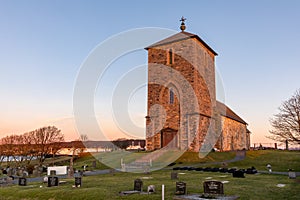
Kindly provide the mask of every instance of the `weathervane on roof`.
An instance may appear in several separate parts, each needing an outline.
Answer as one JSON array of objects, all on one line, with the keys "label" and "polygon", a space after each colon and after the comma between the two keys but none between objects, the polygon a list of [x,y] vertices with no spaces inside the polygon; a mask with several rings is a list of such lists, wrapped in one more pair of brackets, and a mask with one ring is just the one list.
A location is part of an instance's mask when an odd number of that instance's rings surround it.
[{"label": "weathervane on roof", "polygon": [[186,18],[185,18],[182,16],[181,20],[180,18],[181,23],[180,30],[181,28],[182,32],[186,29],[185,22]]}]

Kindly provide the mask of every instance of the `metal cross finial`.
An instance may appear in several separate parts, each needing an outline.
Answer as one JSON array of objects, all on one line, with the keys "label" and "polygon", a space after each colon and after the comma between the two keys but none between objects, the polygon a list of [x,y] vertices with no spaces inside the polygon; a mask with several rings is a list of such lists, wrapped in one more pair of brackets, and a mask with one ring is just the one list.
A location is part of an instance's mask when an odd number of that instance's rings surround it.
[{"label": "metal cross finial", "polygon": [[183,23],[184,23],[186,19],[186,17],[185,19],[182,15],[182,18],[179,20]]},{"label": "metal cross finial", "polygon": [[181,28],[182,32],[186,29],[185,22],[186,18],[185,18],[182,16],[181,20],[180,18],[181,23],[180,30]]}]

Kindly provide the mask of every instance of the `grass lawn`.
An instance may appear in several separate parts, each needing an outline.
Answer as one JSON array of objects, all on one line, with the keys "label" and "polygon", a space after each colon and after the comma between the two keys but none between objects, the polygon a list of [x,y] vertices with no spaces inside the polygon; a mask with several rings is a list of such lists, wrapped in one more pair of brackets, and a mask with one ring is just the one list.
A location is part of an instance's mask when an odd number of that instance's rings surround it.
[{"label": "grass lawn", "polygon": [[[143,174],[120,173],[83,177],[82,188],[73,188],[74,179],[64,179],[68,182],[57,187],[46,187],[46,184],[36,183],[31,183],[26,186],[13,186],[0,188],[0,200],[9,199],[47,199],[51,200],[68,199],[138,199],[161,199],[161,184],[165,184],[165,199],[172,199],[175,191],[175,181],[170,178],[171,170],[161,170],[147,175]],[[242,199],[299,199],[300,195],[300,179],[290,179],[286,176],[280,175],[258,174],[259,175],[246,175],[246,178],[232,178],[231,174],[223,173],[187,171],[182,171],[178,180],[183,181],[187,183],[187,190],[189,194],[203,192],[202,182],[211,178],[211,180],[228,181],[227,183],[224,183],[224,191],[226,195],[238,195]],[[127,196],[119,196],[119,191],[133,190],[133,183],[135,178],[142,178],[144,185],[143,189],[146,190],[147,186],[152,184],[156,186],[156,193],[151,195],[145,194],[135,194]],[[284,187],[277,187],[277,184],[284,184]],[[39,188],[41,184],[43,187]]]},{"label": "grass lawn", "polygon": [[[74,179],[65,179],[66,183],[59,186],[50,188],[45,184],[36,182],[27,184],[28,186],[20,186],[16,185],[5,187],[0,187],[0,200],[5,200],[22,199],[26,200],[33,199],[39,200],[80,199],[103,199],[107,200],[114,199],[161,199],[161,185],[165,184],[165,199],[172,199],[175,192],[175,180],[171,180],[170,176],[171,170],[164,169],[147,174],[120,173],[83,177],[81,188],[73,188],[74,183]],[[196,193],[203,193],[203,182],[206,180],[214,180],[225,181],[224,186],[225,195],[238,195],[242,199],[300,199],[300,176],[295,179],[290,179],[285,175],[264,174],[250,175],[246,174],[246,178],[233,178],[229,173],[186,171],[175,171],[184,174],[179,174],[179,180],[186,182],[188,194]],[[287,171],[290,167],[296,171],[300,171],[300,151],[275,151],[263,150],[261,151],[248,151],[245,159],[232,163],[228,163],[228,167],[248,168],[254,166],[259,170],[266,170],[266,165],[270,162],[274,171]],[[204,158],[199,158],[197,153],[185,152],[176,162],[176,166],[190,166],[202,165],[200,166],[221,167],[215,163],[233,159],[235,156],[235,152],[227,152],[223,153],[215,152],[209,154]],[[148,185],[156,185],[156,193],[151,195],[145,194],[137,194],[126,196],[120,196],[118,192],[132,190],[135,178],[142,178],[144,185],[143,189],[146,191]],[[92,156],[89,156],[80,158],[75,161],[75,166],[78,168],[85,164],[89,165],[96,159]],[[108,167],[97,161],[97,169],[103,169]],[[278,187],[278,184],[283,184],[285,187]],[[134,157],[139,155],[130,155]]]},{"label": "grass lawn", "polygon": [[[259,150],[257,151],[246,151],[246,158],[237,162],[227,163],[229,167],[248,168],[252,166],[259,170],[267,170],[266,165],[271,164],[273,171],[287,172],[289,168],[300,172],[300,151],[294,151],[272,150]],[[197,165],[201,166],[218,167],[222,166],[219,164],[214,164],[217,162],[221,162],[235,158],[235,152],[212,152],[208,154],[205,158],[200,159],[197,153],[191,152],[186,152],[176,161],[177,165],[176,166]]]}]

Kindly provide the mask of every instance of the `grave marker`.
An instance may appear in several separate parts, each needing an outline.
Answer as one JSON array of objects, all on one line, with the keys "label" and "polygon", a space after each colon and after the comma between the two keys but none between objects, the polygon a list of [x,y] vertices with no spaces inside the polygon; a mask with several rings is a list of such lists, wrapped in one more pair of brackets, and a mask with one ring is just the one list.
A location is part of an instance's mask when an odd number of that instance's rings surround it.
[{"label": "grave marker", "polygon": [[27,184],[27,179],[25,178],[19,178],[18,184],[20,185],[18,186],[26,186]]},{"label": "grave marker", "polygon": [[143,183],[144,182],[140,179],[136,179],[134,182],[134,190],[137,191],[142,191]]},{"label": "grave marker", "polygon": [[176,172],[171,172],[171,180],[178,179],[178,173]]},{"label": "grave marker", "polygon": [[148,194],[151,194],[155,192],[155,186],[153,185],[149,185],[147,189]]},{"label": "grave marker", "polygon": [[81,187],[82,185],[82,177],[75,177],[75,187]]},{"label": "grave marker", "polygon": [[92,167],[95,168],[96,168],[96,163],[97,165],[96,161],[93,161],[92,163]]},{"label": "grave marker", "polygon": [[59,180],[58,182],[58,177],[48,177],[48,187],[57,186],[58,186]]},{"label": "grave marker", "polygon": [[50,170],[50,176],[55,176],[56,174],[56,170]]},{"label": "grave marker", "polygon": [[176,190],[175,194],[178,195],[185,195],[186,193],[186,183],[184,182],[176,182]]},{"label": "grave marker", "polygon": [[290,179],[296,179],[296,172],[295,172],[291,169],[289,169],[288,175]]},{"label": "grave marker", "polygon": [[244,173],[244,171],[240,170],[236,170],[238,171],[235,171],[232,173],[233,177],[240,178],[245,178]]},{"label": "grave marker", "polygon": [[211,194],[224,194],[223,185],[223,183],[219,181],[205,181],[203,184],[204,189],[204,193]]}]

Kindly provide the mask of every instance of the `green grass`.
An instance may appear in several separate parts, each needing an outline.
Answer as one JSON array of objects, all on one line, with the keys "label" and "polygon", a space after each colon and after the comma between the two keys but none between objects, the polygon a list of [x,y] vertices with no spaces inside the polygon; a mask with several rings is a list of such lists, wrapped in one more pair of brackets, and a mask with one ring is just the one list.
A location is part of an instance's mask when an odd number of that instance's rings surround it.
[{"label": "green grass", "polygon": [[[68,199],[80,200],[84,199],[134,199],[138,200],[145,199],[161,199],[161,185],[165,184],[165,193],[166,199],[172,199],[175,191],[175,181],[170,179],[170,170],[161,170],[148,175],[142,174],[119,173],[102,175],[90,177],[83,177],[83,184],[81,188],[73,188],[74,180],[72,179],[66,179],[67,183],[63,184],[58,187],[53,187],[49,188],[40,183],[32,183],[25,187],[19,186],[4,187],[0,189],[1,195],[0,200],[27,199],[49,199],[53,200]],[[213,180],[226,181],[230,181],[224,184],[224,191],[226,195],[238,195],[242,199],[299,199],[300,193],[300,179],[288,179],[287,176],[263,174],[255,175],[247,175],[246,178],[232,178],[230,174],[207,172],[184,171],[185,174],[179,174],[179,180],[187,183],[187,190],[189,194],[203,192],[203,181],[205,181],[207,177],[212,177]],[[144,186],[143,188],[145,192],[147,185],[152,184],[156,186],[156,193],[151,195],[136,194],[127,196],[120,196],[118,192],[123,191],[132,190],[134,180],[135,178],[152,177],[152,179],[143,179]],[[281,188],[277,187],[277,184],[285,184],[285,187]],[[39,185],[43,185],[42,189]]]},{"label": "green grass", "polygon": [[293,169],[296,171],[300,171],[300,151],[296,151],[270,150],[263,150],[259,151],[248,151],[244,160],[237,162],[228,164],[230,165],[228,166],[236,166],[240,168],[243,168],[248,167],[253,165],[254,166],[259,170],[267,170],[266,167],[267,164],[270,163],[273,171],[281,171],[285,172],[289,169]]},{"label": "green grass", "polygon": [[[261,150],[257,151],[246,151],[246,158],[237,162],[227,163],[228,167],[247,168],[253,166],[259,170],[267,170],[266,165],[270,163],[273,171],[287,172],[289,168],[296,171],[300,171],[300,151],[294,151],[272,150]],[[223,161],[230,160],[235,157],[235,152],[212,152],[208,154],[205,158],[201,159],[199,158],[197,153],[187,152],[180,157],[176,162],[178,164],[175,166],[181,166],[190,164],[194,165],[216,167],[221,167]],[[218,164],[214,164],[215,162],[219,162]],[[178,163],[182,162],[182,164]]]},{"label": "green grass", "polygon": [[186,152],[175,162],[180,163],[178,162],[194,164],[198,163],[202,164],[214,162],[221,162],[226,160],[230,160],[234,158],[235,156],[235,152],[212,152],[203,158],[200,158],[198,153],[192,152]]},{"label": "green grass", "polygon": [[[170,178],[171,170],[164,169],[150,174],[119,173],[85,177],[83,177],[83,184],[81,188],[73,188],[74,179],[66,179],[67,183],[59,186],[48,188],[45,184],[39,183],[31,183],[27,186],[23,187],[16,185],[0,188],[0,200],[29,199],[40,200],[81,199],[151,199],[161,199],[161,185],[165,184],[165,199],[172,199],[175,191],[175,181]],[[246,175],[246,178],[232,178],[231,174],[207,172],[185,171],[178,171],[186,174],[179,174],[179,180],[186,182],[188,193],[203,193],[203,182],[208,177],[212,177],[213,180],[226,181],[230,181],[224,184],[224,191],[226,195],[238,195],[242,199],[251,199],[255,200],[266,199],[299,199],[300,195],[300,176],[295,179],[288,179],[287,175],[262,174],[254,175]],[[287,171],[287,169],[292,168],[296,171],[300,171],[300,151],[281,151],[263,150],[261,151],[248,151],[244,160],[239,161],[232,163],[228,163],[228,167],[248,168],[254,166],[259,170],[266,170],[266,165],[270,163],[274,171]],[[199,165],[204,166],[221,166],[221,164],[214,164],[217,162],[221,163],[224,161],[233,159],[235,156],[235,152],[213,152],[204,158],[199,158],[197,153],[185,152],[176,162],[176,166],[195,166]],[[119,196],[120,191],[132,190],[135,178],[152,177],[152,179],[143,179],[145,192],[148,185],[152,184],[156,186],[157,193],[150,195],[145,195],[137,194],[126,196]],[[75,167],[80,168],[85,164],[91,165],[92,161],[97,160],[92,155],[79,158],[75,161]],[[125,158],[127,162],[138,157],[141,153],[137,153]],[[103,169],[108,167],[97,161],[97,168]],[[285,184],[285,187],[277,187],[277,184]],[[105,159],[110,159],[107,155]]]},{"label": "green grass", "polygon": [[[88,165],[88,169],[90,170],[94,170],[98,169],[97,170],[107,169],[110,167],[108,167],[93,156],[92,155],[88,155],[86,156],[80,157],[74,160],[74,166],[72,166],[76,169],[77,169],[81,170],[83,165]],[[96,167],[94,168],[92,168],[92,164],[95,160],[96,162]],[[69,165],[69,163],[66,163],[66,165]]]}]

